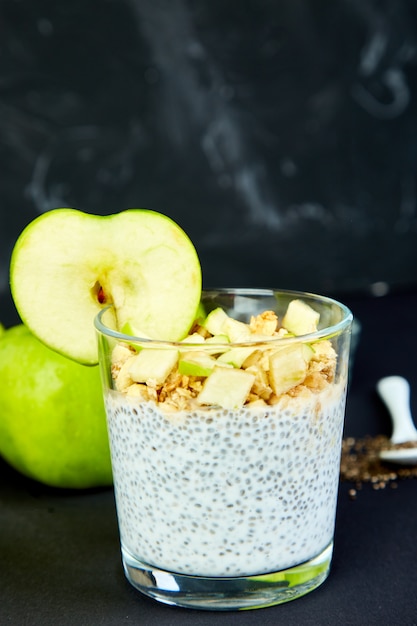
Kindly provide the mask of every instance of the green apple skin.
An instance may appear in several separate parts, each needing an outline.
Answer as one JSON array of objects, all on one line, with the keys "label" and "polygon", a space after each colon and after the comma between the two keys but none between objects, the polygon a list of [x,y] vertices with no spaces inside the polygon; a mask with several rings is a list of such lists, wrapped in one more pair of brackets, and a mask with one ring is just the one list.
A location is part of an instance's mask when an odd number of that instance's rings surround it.
[{"label": "green apple skin", "polygon": [[76,489],[109,486],[113,483],[105,414],[99,370],[97,366],[90,367],[79,364],[51,350],[34,337],[24,324],[7,329],[0,337],[0,454],[12,466],[24,475],[50,486]]},{"label": "green apple skin", "polygon": [[10,266],[10,283],[13,298],[21,319],[39,339],[52,349],[81,363],[92,365],[98,363],[97,344],[93,320],[103,307],[112,304],[115,315],[115,327],[120,330],[128,324],[139,335],[170,341],[178,341],[187,335],[196,315],[201,299],[201,268],[195,248],[183,230],[167,216],[145,209],[129,209],[113,215],[99,216],[68,208],[61,208],[46,212],[31,222],[21,233],[14,246]]}]

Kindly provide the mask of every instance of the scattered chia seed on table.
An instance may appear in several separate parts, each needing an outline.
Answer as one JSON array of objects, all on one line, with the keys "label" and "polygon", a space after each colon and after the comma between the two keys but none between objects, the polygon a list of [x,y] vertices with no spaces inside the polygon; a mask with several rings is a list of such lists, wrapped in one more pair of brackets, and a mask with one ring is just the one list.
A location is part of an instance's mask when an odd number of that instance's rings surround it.
[{"label": "scattered chia seed on table", "polygon": [[354,483],[354,487],[348,491],[350,499],[356,499],[357,491],[361,489],[364,483],[370,483],[374,490],[384,489],[387,485],[393,489],[397,488],[399,480],[410,478],[417,478],[417,466],[400,466],[383,462],[379,457],[379,451],[390,449],[415,447],[415,443],[404,444],[393,446],[389,438],[383,435],[378,435],[374,437],[368,436],[361,438],[348,437],[342,441],[342,452],[340,473],[341,481]]}]

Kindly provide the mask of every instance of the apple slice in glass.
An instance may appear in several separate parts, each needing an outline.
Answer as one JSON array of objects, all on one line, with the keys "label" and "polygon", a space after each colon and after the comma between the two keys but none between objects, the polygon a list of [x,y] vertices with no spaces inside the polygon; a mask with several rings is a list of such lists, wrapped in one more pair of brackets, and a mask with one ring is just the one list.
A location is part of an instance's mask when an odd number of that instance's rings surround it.
[{"label": "apple slice in glass", "polygon": [[144,209],[131,209],[109,216],[91,215],[75,209],[61,208],[47,212],[30,223],[20,235],[13,250],[10,267],[10,280],[13,299],[22,320],[41,341],[63,355],[85,364],[94,364],[98,361],[96,340],[93,318],[105,306],[113,303],[117,328],[130,327],[150,338],[177,342],[186,336],[195,317],[201,299],[201,268],[194,246],[180,227],[169,218],[159,213]]}]

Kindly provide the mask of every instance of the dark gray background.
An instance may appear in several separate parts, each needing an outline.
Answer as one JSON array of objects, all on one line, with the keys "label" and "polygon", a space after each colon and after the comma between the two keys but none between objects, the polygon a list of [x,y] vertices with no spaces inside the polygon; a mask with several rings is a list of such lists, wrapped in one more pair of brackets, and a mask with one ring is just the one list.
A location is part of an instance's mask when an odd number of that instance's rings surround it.
[{"label": "dark gray background", "polygon": [[15,320],[8,287],[8,264],[13,243],[24,226],[37,215],[54,207],[69,206],[104,215],[133,207],[147,207],[168,214],[192,237],[201,258],[205,286],[285,287],[323,292],[332,295],[412,289],[416,285],[417,241],[417,5],[415,0],[142,0],[0,0],[0,318],[7,324]]}]

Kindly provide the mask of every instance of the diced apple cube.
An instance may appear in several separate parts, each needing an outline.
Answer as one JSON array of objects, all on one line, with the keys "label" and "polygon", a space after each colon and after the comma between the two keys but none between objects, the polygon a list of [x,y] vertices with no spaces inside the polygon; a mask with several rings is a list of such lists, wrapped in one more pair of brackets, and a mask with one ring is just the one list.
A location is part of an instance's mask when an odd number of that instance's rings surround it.
[{"label": "diced apple cube", "polygon": [[228,349],[229,339],[226,335],[223,334],[219,335],[215,335],[211,337],[205,339],[205,343],[204,350],[208,353],[215,355],[221,354]]},{"label": "diced apple cube", "polygon": [[215,335],[206,339],[205,338],[205,343],[221,344],[225,344],[229,343],[229,338],[224,334],[218,334],[220,335]]},{"label": "diced apple cube", "polygon": [[220,362],[229,364],[237,368],[241,368],[243,363],[257,350],[256,346],[251,347],[240,347],[232,348],[219,356],[217,360]]},{"label": "diced apple cube", "polygon": [[254,375],[240,369],[217,367],[206,380],[202,389],[197,398],[198,403],[202,405],[212,405],[219,406],[226,409],[237,409],[243,406],[248,396],[255,379]]},{"label": "diced apple cube", "polygon": [[272,354],[269,358],[269,379],[271,387],[276,395],[280,395],[285,393],[305,380],[309,362],[315,352],[309,345],[302,343],[296,344],[284,347]]},{"label": "diced apple cube", "polygon": [[226,335],[230,342],[235,342],[244,341],[249,338],[251,333],[249,325],[234,319],[227,315],[223,309],[218,308],[211,311],[202,325],[207,330],[213,335]]},{"label": "diced apple cube", "polygon": [[242,365],[244,369],[254,366],[267,372],[269,371],[269,359],[271,355],[275,353],[279,350],[285,346],[281,346],[273,348],[266,348],[258,346],[256,350],[244,361]]},{"label": "diced apple cube", "polygon": [[314,332],[317,330],[320,314],[302,300],[298,299],[294,299],[289,304],[286,312],[282,321],[282,325],[286,330],[295,335],[302,335]]},{"label": "diced apple cube", "polygon": [[224,334],[223,327],[228,317],[227,313],[221,308],[219,307],[210,312],[202,324],[203,327],[207,330],[213,335],[217,335]]},{"label": "diced apple cube", "polygon": [[151,380],[158,384],[163,384],[170,373],[178,362],[178,350],[170,348],[169,349],[157,348],[144,348],[132,360],[130,368],[130,375],[133,381],[139,383],[144,383]]},{"label": "diced apple cube", "polygon": [[206,377],[210,375],[216,365],[217,361],[216,359],[205,352],[191,351],[180,355],[178,367],[180,374],[188,376],[193,376]]},{"label": "diced apple cube", "polygon": [[223,332],[229,337],[230,342],[243,342],[249,340],[251,337],[251,333],[249,325],[245,323],[235,319],[228,317],[225,323],[223,328]]},{"label": "diced apple cube", "polygon": [[181,342],[182,343],[189,343],[196,344],[194,343],[200,344],[205,342],[204,337],[198,333],[192,333],[191,335],[187,335]]}]

